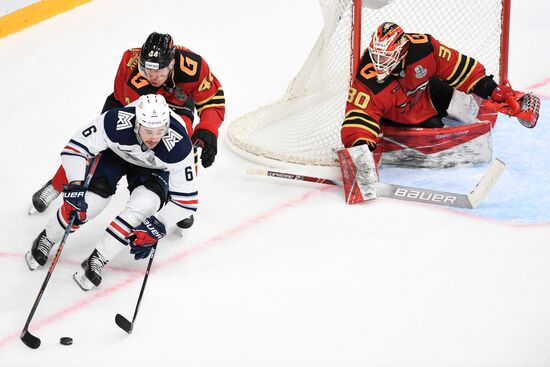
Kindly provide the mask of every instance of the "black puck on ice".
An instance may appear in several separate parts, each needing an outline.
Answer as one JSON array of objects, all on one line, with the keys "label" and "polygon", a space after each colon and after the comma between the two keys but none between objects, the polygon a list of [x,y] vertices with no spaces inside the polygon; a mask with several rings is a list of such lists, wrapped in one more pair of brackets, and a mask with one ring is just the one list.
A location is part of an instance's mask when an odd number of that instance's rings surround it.
[{"label": "black puck on ice", "polygon": [[69,337],[61,337],[60,339],[60,343],[64,345],[71,345],[73,343],[73,339]]}]

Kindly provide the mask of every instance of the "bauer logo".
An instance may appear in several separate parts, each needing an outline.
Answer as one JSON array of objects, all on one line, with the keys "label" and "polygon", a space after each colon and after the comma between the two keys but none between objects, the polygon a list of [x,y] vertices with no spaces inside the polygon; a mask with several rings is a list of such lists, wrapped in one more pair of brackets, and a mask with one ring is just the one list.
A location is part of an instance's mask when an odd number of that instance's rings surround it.
[{"label": "bauer logo", "polygon": [[452,195],[437,193],[428,192],[424,191],[409,189],[401,188],[397,188],[392,196],[419,201],[424,201],[432,203],[437,203],[454,204],[457,197]]}]

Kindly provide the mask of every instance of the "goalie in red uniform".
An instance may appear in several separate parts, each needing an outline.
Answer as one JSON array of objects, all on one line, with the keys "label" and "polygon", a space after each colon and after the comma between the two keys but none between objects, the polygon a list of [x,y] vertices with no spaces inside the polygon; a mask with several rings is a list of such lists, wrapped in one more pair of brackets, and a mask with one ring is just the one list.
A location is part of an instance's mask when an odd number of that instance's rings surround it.
[{"label": "goalie in red uniform", "polygon": [[[182,117],[188,134],[195,146],[201,148],[201,164],[206,168],[213,164],[217,151],[217,142],[218,130],[224,119],[225,111],[225,97],[220,83],[211,71],[205,60],[199,55],[184,47],[174,45],[171,35],[152,32],[141,48],[133,48],[124,52],[114,81],[114,92],[106,98],[102,113],[115,108],[123,107],[136,100],[142,95],[157,94],[164,96],[170,108]],[[60,166],[54,177],[33,195],[32,204],[36,211],[43,213],[50,204],[63,190],[63,185],[67,184],[64,169]],[[188,218],[177,224],[184,229],[192,226],[193,218]],[[200,120],[197,125],[193,127],[195,107]]]},{"label": "goalie in red uniform", "polygon": [[[347,103],[345,116],[341,129],[341,137],[345,150],[339,152],[342,168],[344,178],[352,176],[344,172],[347,164],[359,157],[364,160],[361,165],[371,166],[371,177],[366,181],[373,182],[377,180],[371,153],[377,146],[381,130],[379,124],[388,124],[392,126],[435,128],[443,128],[442,118],[446,116],[454,89],[468,94],[472,93],[484,99],[490,99],[498,111],[517,118],[525,127],[533,128],[537,123],[540,101],[536,96],[515,91],[506,83],[499,85],[494,81],[492,75],[486,75],[484,66],[474,59],[444,45],[430,35],[426,34],[405,33],[401,27],[394,23],[386,22],[380,25],[374,33],[367,50],[363,55],[351,87]],[[364,187],[366,191],[363,200],[376,197],[375,189]],[[349,192],[345,193],[349,203]]]}]

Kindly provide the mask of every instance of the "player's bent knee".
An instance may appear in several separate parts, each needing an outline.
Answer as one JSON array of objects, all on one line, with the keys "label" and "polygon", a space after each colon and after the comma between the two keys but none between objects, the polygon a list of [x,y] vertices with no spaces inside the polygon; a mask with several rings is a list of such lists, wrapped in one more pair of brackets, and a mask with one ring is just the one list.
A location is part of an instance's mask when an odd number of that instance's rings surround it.
[{"label": "player's bent knee", "polygon": [[160,203],[158,210],[160,210],[167,200],[167,193],[163,186],[159,183],[155,181],[151,180],[148,180],[144,182],[143,186],[154,193],[159,197]]},{"label": "player's bent knee", "polygon": [[124,212],[120,215],[132,225],[137,225],[144,219],[156,213],[158,209],[162,204],[158,195],[158,194],[147,188],[142,184],[133,190],[127,203]]},{"label": "player's bent knee", "polygon": [[106,178],[101,177],[96,179],[92,179],[87,190],[94,193],[106,199],[113,195],[114,191],[112,187]]}]

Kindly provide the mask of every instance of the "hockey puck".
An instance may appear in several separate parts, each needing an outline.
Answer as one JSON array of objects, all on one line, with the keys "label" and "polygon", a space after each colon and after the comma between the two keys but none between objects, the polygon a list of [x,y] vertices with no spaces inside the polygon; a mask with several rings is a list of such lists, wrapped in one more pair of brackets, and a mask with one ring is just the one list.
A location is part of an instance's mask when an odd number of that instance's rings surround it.
[{"label": "hockey puck", "polygon": [[60,340],[60,344],[65,345],[71,345],[73,343],[73,339],[69,337],[61,337]]}]

